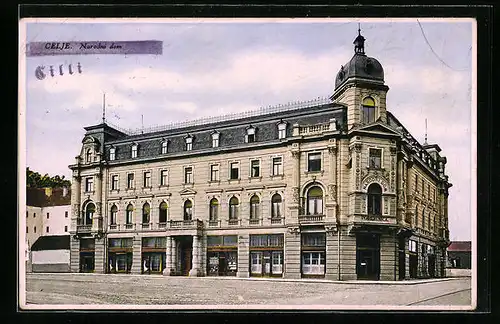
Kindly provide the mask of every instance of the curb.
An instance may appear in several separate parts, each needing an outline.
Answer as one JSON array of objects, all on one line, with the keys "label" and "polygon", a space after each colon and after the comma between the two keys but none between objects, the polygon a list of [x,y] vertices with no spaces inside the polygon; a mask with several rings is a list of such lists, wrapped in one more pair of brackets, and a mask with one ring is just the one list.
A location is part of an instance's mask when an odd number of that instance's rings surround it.
[{"label": "curb", "polygon": [[[175,278],[187,280],[199,279],[204,280],[231,280],[254,281],[288,282],[303,283],[316,283],[358,285],[413,285],[431,283],[455,280],[459,280],[465,277],[448,277],[444,278],[422,279],[395,281],[379,281],[357,280],[347,280],[341,281],[337,280],[317,279],[295,279],[273,278],[238,277],[222,277],[210,276],[200,277],[178,276],[174,276]],[[156,278],[173,278],[169,276],[157,275],[129,274],[108,274],[86,273],[27,273],[27,275],[46,275],[65,276],[69,275],[86,276],[108,276],[119,277],[117,276],[129,277]]]}]

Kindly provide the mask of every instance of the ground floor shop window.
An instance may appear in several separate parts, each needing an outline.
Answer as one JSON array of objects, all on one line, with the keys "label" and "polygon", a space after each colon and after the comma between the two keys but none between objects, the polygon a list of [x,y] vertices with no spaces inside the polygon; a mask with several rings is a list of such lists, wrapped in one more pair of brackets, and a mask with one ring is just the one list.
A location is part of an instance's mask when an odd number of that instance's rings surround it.
[{"label": "ground floor shop window", "polygon": [[162,273],[163,269],[165,268],[166,260],[166,253],[156,252],[148,252],[142,254],[142,273],[146,274],[157,273]]},{"label": "ground floor shop window", "polygon": [[324,275],[325,271],[325,252],[302,252],[302,273],[306,275]]},{"label": "ground floor shop window", "polygon": [[250,235],[250,274],[253,276],[282,276],[283,270],[283,254],[284,234],[261,234],[259,235]]},{"label": "ground floor shop window", "polygon": [[379,280],[380,272],[380,234],[375,234],[361,233],[356,235],[356,270],[358,279]]},{"label": "ground floor shop window", "polygon": [[207,271],[208,275],[213,276],[235,276],[237,272],[237,251],[209,251],[207,257]]},{"label": "ground floor shop window", "polygon": [[120,253],[110,252],[109,255],[108,259],[109,273],[130,273],[131,271],[133,256],[132,252],[124,252]]}]

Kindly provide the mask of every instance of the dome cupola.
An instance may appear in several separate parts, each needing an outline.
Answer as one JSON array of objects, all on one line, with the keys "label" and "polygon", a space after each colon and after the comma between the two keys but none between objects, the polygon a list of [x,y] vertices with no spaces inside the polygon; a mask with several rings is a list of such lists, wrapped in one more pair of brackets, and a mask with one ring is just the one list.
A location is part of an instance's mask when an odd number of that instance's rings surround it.
[{"label": "dome cupola", "polygon": [[361,34],[358,28],[358,35],[354,41],[354,55],[349,62],[342,66],[336,76],[335,83],[335,89],[351,78],[355,78],[372,81],[376,83],[383,84],[384,82],[384,71],[381,64],[377,59],[366,56],[364,48],[365,39]]}]

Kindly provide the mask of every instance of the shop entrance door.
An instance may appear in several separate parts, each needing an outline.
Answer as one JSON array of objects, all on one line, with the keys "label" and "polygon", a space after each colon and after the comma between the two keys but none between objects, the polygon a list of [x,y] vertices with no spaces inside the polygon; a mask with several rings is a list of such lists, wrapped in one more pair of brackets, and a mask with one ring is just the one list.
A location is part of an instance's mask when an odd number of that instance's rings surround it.
[{"label": "shop entrance door", "polygon": [[190,236],[179,237],[180,245],[180,269],[181,275],[186,276],[188,275],[192,267],[192,237]]},{"label": "shop entrance door", "polygon": [[357,277],[358,279],[375,280],[379,280],[380,268],[380,244],[379,235],[375,234],[358,234],[356,240],[357,248],[356,259]]},{"label": "shop entrance door", "polygon": [[93,272],[94,270],[94,253],[92,252],[81,252],[80,255],[80,272]]},{"label": "shop entrance door", "polygon": [[409,259],[409,266],[410,278],[417,278],[417,273],[418,259],[416,254],[410,254]]},{"label": "shop entrance door", "polygon": [[435,277],[435,255],[428,255],[428,273],[430,277]]},{"label": "shop entrance door", "polygon": [[271,256],[270,252],[265,252],[263,258],[263,275],[266,276],[270,276],[271,274]]},{"label": "shop entrance door", "polygon": [[405,256],[406,256],[404,251],[399,251],[399,262],[398,266],[399,270],[399,279],[401,280],[405,279],[406,265],[406,260]]}]

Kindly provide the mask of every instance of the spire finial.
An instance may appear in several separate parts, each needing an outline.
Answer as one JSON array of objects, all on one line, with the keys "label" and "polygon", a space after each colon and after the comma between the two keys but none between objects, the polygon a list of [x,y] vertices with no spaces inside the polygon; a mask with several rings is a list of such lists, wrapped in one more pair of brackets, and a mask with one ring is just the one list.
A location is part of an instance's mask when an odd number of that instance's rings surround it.
[{"label": "spire finial", "polygon": [[105,111],[106,107],[105,96],[105,92],[103,92],[103,105],[102,109],[103,109],[102,118],[102,122],[104,125],[105,121]]},{"label": "spire finial", "polygon": [[361,35],[360,31],[361,31],[360,27],[360,23],[358,21],[358,35],[354,41],[353,44],[355,45],[354,49],[356,54],[364,55],[364,44],[365,38]]},{"label": "spire finial", "polygon": [[427,140],[427,118],[425,118],[425,132],[424,145],[428,145]]}]

